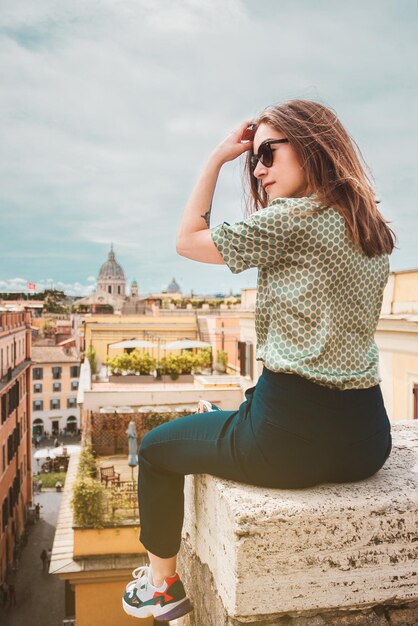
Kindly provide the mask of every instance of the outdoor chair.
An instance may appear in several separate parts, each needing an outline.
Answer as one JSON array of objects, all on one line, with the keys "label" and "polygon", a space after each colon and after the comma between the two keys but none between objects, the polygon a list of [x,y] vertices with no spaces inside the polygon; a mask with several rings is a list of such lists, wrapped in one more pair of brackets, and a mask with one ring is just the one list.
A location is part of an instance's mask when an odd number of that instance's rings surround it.
[{"label": "outdoor chair", "polygon": [[100,468],[100,474],[101,482],[104,482],[106,487],[107,487],[108,483],[115,483],[113,482],[119,483],[120,479],[120,473],[116,472],[114,466],[112,465],[113,466],[101,467]]}]

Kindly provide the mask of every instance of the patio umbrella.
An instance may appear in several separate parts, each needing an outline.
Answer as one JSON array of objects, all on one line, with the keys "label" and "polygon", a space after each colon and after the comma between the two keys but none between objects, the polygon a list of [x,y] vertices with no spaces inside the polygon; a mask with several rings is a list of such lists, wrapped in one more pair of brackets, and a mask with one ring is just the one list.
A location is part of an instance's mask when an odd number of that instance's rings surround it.
[{"label": "patio umbrella", "polygon": [[48,448],[44,448],[35,452],[34,457],[36,459],[45,459],[49,457],[50,459],[55,458],[55,453],[52,449]]},{"label": "patio umbrella", "polygon": [[175,350],[195,348],[212,347],[210,343],[205,342],[197,340],[191,340],[185,339],[187,340],[180,340],[173,342],[169,343],[162,347],[163,350]]},{"label": "patio umbrella", "polygon": [[80,450],[82,446],[78,445],[65,445],[54,448],[52,451],[54,457],[59,456],[70,455]]},{"label": "patio umbrella", "polygon": [[128,460],[128,464],[131,468],[132,476],[132,481],[134,480],[133,473],[134,467],[136,467],[138,463],[137,458],[137,435],[135,423],[134,421],[131,421],[128,426],[127,432],[128,438],[129,451]]},{"label": "patio umbrella", "polygon": [[109,348],[138,348],[157,347],[157,344],[148,341],[134,339],[136,340],[128,340],[109,345]]}]

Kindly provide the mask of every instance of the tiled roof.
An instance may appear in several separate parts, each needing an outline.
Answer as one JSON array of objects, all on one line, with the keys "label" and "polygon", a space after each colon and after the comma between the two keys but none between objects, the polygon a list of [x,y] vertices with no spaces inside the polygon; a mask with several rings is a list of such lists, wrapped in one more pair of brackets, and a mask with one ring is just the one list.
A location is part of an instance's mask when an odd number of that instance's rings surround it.
[{"label": "tiled roof", "polygon": [[31,355],[32,361],[36,363],[46,363],[69,362],[80,362],[80,358],[78,357],[75,348],[68,348],[65,350],[59,346],[33,346],[32,348]]}]

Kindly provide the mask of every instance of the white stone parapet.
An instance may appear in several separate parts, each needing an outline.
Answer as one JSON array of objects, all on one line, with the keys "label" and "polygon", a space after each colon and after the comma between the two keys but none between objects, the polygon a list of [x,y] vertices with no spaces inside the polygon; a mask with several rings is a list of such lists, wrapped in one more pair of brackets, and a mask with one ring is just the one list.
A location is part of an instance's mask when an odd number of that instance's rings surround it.
[{"label": "white stone parapet", "polygon": [[[196,604],[195,617],[189,616],[186,623],[199,625],[220,624],[262,623],[275,617],[322,614],[330,611],[359,609],[381,605],[410,604],[418,599],[418,421],[392,423],[393,448],[390,458],[379,472],[365,481],[343,484],[326,484],[313,488],[294,490],[258,488],[205,475],[189,476],[186,480],[186,508],[183,532],[184,546],[181,558],[181,569],[191,598]],[[220,614],[216,619],[205,612],[204,603],[199,600],[202,593],[212,597],[211,612]],[[196,567],[205,570],[206,588],[200,588]]]}]

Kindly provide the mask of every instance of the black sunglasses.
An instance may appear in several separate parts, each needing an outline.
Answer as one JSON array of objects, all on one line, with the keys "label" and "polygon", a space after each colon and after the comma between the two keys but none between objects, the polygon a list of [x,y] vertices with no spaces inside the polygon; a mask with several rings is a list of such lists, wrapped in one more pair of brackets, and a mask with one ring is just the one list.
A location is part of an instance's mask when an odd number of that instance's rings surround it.
[{"label": "black sunglasses", "polygon": [[259,161],[267,168],[271,167],[273,163],[273,152],[270,145],[275,144],[286,143],[290,141],[286,137],[285,139],[267,140],[260,144],[257,154],[252,155],[250,159],[251,167],[252,171],[254,171]]}]

